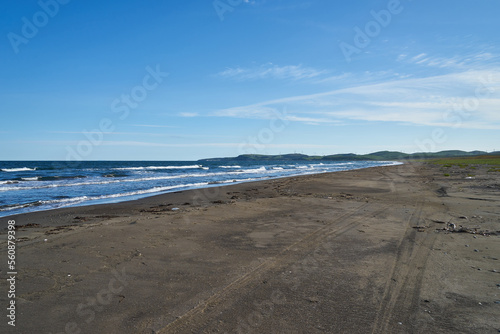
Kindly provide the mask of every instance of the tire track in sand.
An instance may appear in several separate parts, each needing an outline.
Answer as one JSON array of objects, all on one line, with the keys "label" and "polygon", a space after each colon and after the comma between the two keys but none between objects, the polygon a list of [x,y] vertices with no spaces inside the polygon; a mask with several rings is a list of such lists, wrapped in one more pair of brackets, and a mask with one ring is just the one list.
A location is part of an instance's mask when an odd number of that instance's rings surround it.
[{"label": "tire track in sand", "polygon": [[422,214],[424,206],[423,200],[419,200],[416,208],[408,219],[406,231],[400,242],[395,262],[385,288],[383,298],[380,304],[371,334],[381,333],[391,333],[398,329],[398,332],[414,332],[414,325],[416,325],[412,320],[413,316],[418,312],[420,291],[427,261],[436,238],[436,233],[430,232],[419,233],[414,227],[419,225],[422,220]]},{"label": "tire track in sand", "polygon": [[[344,233],[355,227],[362,222],[368,217],[372,217],[383,212],[387,209],[388,205],[381,207],[377,205],[374,210],[369,210],[374,206],[370,203],[365,203],[335,219],[326,225],[310,233],[300,240],[287,247],[274,257],[262,263],[247,273],[232,282],[210,297],[172,322],[157,331],[157,333],[170,333],[191,332],[204,327],[217,315],[225,308],[224,303],[236,300],[238,295],[241,295],[251,288],[252,284],[257,284],[262,276],[272,270],[286,266],[304,257],[304,254],[316,247],[320,241],[333,235],[336,236]],[[362,210],[366,210],[363,214],[357,214]]]}]

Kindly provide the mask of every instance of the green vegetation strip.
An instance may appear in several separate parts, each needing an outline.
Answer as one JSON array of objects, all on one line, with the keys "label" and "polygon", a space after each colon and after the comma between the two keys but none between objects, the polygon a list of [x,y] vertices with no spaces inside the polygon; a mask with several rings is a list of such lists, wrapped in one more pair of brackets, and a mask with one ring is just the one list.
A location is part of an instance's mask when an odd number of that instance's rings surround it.
[{"label": "green vegetation strip", "polygon": [[450,167],[454,165],[461,167],[466,167],[469,165],[481,165],[500,166],[500,156],[496,155],[494,156],[478,156],[468,157],[452,158],[448,158],[432,160],[429,162],[441,165],[445,167]]}]

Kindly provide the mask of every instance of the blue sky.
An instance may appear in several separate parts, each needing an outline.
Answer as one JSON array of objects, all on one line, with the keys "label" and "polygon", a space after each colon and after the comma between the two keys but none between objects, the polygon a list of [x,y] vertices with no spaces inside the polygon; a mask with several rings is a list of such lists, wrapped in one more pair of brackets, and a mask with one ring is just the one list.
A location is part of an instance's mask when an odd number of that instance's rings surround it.
[{"label": "blue sky", "polygon": [[387,1],[269,0],[195,1],[166,1],[25,0],[0,2],[0,49],[0,160],[186,160],[251,153],[268,154],[301,152],[306,154],[367,153],[382,150],[397,150],[407,152],[459,149],[500,150],[500,24],[498,20],[500,5],[496,0],[469,1],[391,0]]}]

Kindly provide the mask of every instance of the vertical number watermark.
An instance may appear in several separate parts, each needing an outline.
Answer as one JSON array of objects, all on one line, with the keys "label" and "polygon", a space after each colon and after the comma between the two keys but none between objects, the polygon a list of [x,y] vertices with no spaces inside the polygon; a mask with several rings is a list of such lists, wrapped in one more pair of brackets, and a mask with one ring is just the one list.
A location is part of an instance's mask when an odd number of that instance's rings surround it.
[{"label": "vertical number watermark", "polygon": [[7,278],[8,284],[8,291],[7,296],[9,301],[7,311],[8,325],[15,326],[16,316],[16,299],[15,295],[16,291],[16,277],[17,273],[16,268],[16,239],[15,220],[9,220],[8,223],[8,258],[7,262],[8,266]]}]

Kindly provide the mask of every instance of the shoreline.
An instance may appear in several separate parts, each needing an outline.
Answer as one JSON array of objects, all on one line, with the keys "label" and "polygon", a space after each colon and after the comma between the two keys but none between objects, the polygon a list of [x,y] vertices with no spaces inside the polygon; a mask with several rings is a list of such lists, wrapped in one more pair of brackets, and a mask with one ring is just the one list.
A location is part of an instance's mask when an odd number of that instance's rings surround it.
[{"label": "shoreline", "polygon": [[[500,329],[498,310],[500,267],[500,212],[497,174],[488,173],[486,168],[477,167],[474,179],[467,179],[468,171],[457,167],[446,178],[439,166],[417,163],[290,177],[162,194],[128,202],[64,208],[14,216],[17,227],[17,330],[24,332],[82,332],[122,333],[301,332],[315,333],[328,332],[425,332],[429,333],[490,332]],[[6,242],[2,241],[1,257],[6,258]],[[2,216],[2,236],[7,219]],[[0,268],[6,273],[5,262]]]},{"label": "shoreline", "polygon": [[[79,208],[88,207],[88,210],[93,211],[95,206],[108,206],[122,204],[126,206],[135,204],[142,205],[136,201],[144,201],[148,202],[147,199],[159,196],[166,196],[172,194],[178,194],[186,192],[191,192],[198,193],[201,191],[203,194],[205,189],[235,186],[243,184],[248,184],[264,182],[283,179],[294,178],[305,176],[310,176],[334,173],[338,173],[373,168],[378,168],[396,166],[407,163],[407,162],[394,161],[392,165],[367,167],[355,168],[354,169],[331,172],[322,172],[306,174],[301,174],[286,176],[275,177],[263,180],[246,181],[217,184],[202,186],[203,187],[189,189],[168,191],[164,193],[148,195],[135,199],[130,199],[108,202],[90,204],[83,204],[86,202],[82,202],[82,204],[66,206],[50,209],[14,214],[0,217],[0,229],[4,228],[2,220],[15,219],[16,217],[40,213],[46,213],[50,214],[50,212],[60,210],[65,210],[63,211]],[[114,209],[106,207],[104,210]],[[190,197],[194,195],[186,195]]]}]

